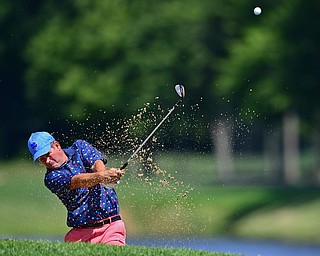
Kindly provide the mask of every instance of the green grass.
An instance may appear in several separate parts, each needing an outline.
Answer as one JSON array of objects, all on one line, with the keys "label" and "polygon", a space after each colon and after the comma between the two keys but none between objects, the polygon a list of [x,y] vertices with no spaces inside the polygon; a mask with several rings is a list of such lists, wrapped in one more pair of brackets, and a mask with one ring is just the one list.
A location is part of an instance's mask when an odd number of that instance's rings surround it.
[{"label": "green grass", "polygon": [[157,256],[161,255],[180,256],[235,256],[236,254],[223,253],[184,249],[159,248],[151,248],[136,246],[114,246],[98,244],[78,243],[45,242],[44,241],[0,240],[0,255],[21,256],[19,255],[32,256],[54,256],[58,255],[60,256],[67,255],[65,256],[74,255],[81,256],[94,255],[98,256],[100,255],[139,256]]},{"label": "green grass", "polygon": [[67,231],[65,224],[66,216],[65,209],[56,197],[48,190],[44,187],[43,180],[44,170],[40,165],[31,163],[24,161],[19,162],[12,162],[0,165],[0,202],[1,206],[0,217],[1,234],[33,235],[39,234],[48,235],[60,234]]},{"label": "green grass", "polygon": [[270,188],[252,187],[248,188],[244,187],[230,187],[226,188],[215,189],[205,188],[201,189],[203,194],[215,193],[211,200],[214,202],[214,206],[204,202],[202,204],[206,208],[202,210],[202,215],[214,218],[208,228],[211,233],[225,234],[234,236],[258,239],[281,240],[303,243],[320,243],[319,234],[320,223],[317,217],[319,212],[320,200],[320,190],[311,188]]},{"label": "green grass", "polygon": [[[128,236],[200,236],[204,237],[221,236],[231,236],[267,239],[277,239],[295,242],[320,243],[320,222],[318,218],[320,203],[320,188],[296,187],[297,188],[282,187],[224,186],[213,183],[216,174],[211,168],[212,163],[209,155],[193,155],[189,154],[185,156],[164,156],[163,161],[159,160],[175,178],[171,180],[167,173],[165,178],[169,181],[169,185],[164,185],[160,182],[163,178],[155,177],[150,181],[146,181],[145,177],[137,178],[136,169],[132,166],[128,167],[126,177],[117,187],[117,191],[121,205],[121,211],[127,227]],[[69,230],[66,226],[66,212],[60,201],[48,190],[43,186],[43,178],[45,170],[38,164],[34,164],[30,161],[23,160],[0,164],[0,235],[23,236],[57,236],[62,237]]]}]

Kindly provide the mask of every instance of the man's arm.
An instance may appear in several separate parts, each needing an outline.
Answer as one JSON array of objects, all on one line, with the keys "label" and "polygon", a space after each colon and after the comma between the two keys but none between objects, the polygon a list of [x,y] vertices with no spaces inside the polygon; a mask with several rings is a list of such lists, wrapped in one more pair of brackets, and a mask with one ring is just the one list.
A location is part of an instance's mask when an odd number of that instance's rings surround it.
[{"label": "man's arm", "polygon": [[88,188],[96,185],[103,182],[111,183],[115,183],[124,175],[124,171],[114,168],[106,169],[106,167],[102,160],[98,160],[92,165],[91,169],[95,172],[91,173],[85,173],[76,175],[72,177],[70,187],[71,190],[79,188]]},{"label": "man's arm", "polygon": [[91,168],[92,171],[95,172],[105,171],[106,169],[106,167],[103,161],[102,160],[99,160],[95,161]]}]

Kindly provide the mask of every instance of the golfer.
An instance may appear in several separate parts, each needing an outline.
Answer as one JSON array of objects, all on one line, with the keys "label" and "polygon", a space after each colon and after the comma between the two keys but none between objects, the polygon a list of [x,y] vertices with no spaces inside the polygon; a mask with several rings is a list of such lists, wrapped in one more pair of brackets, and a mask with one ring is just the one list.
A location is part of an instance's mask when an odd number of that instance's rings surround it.
[{"label": "golfer", "polygon": [[39,160],[47,169],[44,181],[46,187],[59,198],[66,208],[68,212],[67,217],[67,225],[73,228],[65,235],[65,242],[79,242],[102,243],[114,245],[125,245],[126,232],[124,224],[120,216],[119,202],[114,188],[108,189],[102,184],[109,183],[116,183],[125,173],[117,168],[106,168],[106,161],[101,152],[84,140],[78,140],[74,142],[72,146],[66,149],[62,149],[60,143],[53,138],[48,132],[37,132],[32,133],[28,141],[28,147],[35,161]]}]

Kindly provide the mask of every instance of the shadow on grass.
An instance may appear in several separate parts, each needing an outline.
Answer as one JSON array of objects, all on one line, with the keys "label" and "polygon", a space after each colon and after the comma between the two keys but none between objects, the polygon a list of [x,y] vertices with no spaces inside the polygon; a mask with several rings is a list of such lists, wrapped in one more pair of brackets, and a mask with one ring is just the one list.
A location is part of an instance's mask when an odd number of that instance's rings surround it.
[{"label": "shadow on grass", "polygon": [[245,204],[240,208],[238,208],[236,212],[232,213],[228,220],[228,226],[225,228],[230,232],[235,223],[255,212],[264,208],[268,208],[270,210],[286,206],[296,206],[310,202],[315,200],[320,199],[320,188],[290,187],[273,187],[267,190],[269,192],[261,196],[261,197],[258,201]]}]

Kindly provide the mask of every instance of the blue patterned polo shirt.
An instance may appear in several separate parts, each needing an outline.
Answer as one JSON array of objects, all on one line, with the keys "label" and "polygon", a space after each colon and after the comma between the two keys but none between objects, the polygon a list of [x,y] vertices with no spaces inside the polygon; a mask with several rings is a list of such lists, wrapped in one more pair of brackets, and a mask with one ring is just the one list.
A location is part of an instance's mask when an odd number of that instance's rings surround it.
[{"label": "blue patterned polo shirt", "polygon": [[77,140],[72,146],[64,150],[68,157],[68,161],[58,169],[54,170],[47,169],[44,181],[46,187],[60,199],[67,209],[68,213],[67,220],[67,225],[70,227],[80,227],[93,222],[107,218],[111,216],[118,215],[120,210],[117,196],[114,189],[106,189],[101,183],[89,188],[82,188],[70,190],[71,178],[78,174],[92,172],[91,167],[96,160],[101,160],[106,162],[101,153],[101,152],[84,140]]}]

